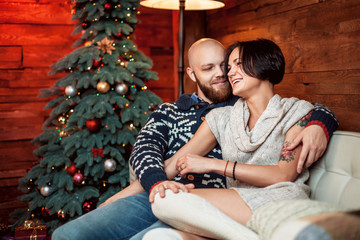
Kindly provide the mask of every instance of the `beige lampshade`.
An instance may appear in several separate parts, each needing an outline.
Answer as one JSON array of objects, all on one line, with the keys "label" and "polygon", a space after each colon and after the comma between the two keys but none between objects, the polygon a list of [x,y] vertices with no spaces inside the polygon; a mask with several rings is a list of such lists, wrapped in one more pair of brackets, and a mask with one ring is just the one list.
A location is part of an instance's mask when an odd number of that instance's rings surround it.
[{"label": "beige lampshade", "polygon": [[[185,3],[185,10],[207,10],[221,8],[225,6],[225,5],[222,0],[186,0]],[[179,9],[179,0],[140,0],[140,4],[143,6],[147,7],[160,9],[177,10]]]}]

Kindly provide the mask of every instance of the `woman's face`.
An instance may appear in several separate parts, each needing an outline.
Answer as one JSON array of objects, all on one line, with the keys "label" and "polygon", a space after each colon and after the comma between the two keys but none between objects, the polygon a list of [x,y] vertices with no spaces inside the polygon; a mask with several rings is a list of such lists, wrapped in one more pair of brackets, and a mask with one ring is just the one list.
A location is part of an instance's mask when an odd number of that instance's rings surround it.
[{"label": "woman's face", "polygon": [[229,70],[227,75],[233,90],[233,94],[241,97],[246,98],[248,97],[257,90],[260,85],[262,81],[256,78],[250,76],[246,74],[243,70],[243,69],[239,53],[239,48],[235,48],[230,54],[228,64]]}]

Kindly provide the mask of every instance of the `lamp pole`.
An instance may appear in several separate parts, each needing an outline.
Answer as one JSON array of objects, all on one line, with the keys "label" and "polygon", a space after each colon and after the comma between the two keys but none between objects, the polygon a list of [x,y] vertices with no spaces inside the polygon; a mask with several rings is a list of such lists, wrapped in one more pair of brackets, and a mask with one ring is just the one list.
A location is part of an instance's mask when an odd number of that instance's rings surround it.
[{"label": "lamp pole", "polygon": [[[185,43],[184,18],[185,4],[186,0],[140,0],[140,4],[143,6],[153,8],[166,9],[175,10],[179,10],[179,21],[178,44],[179,55],[178,72],[178,94],[179,96],[184,93],[184,85],[183,81],[184,75],[184,47]],[[220,8],[225,6],[222,0],[188,0],[186,10],[207,10]]]},{"label": "lamp pole", "polygon": [[178,73],[179,80],[178,81],[178,97],[182,94],[184,93],[184,86],[183,82],[184,72],[184,41],[185,36],[184,31],[184,16],[185,4],[185,0],[179,0],[179,11],[180,9],[179,16],[179,31],[178,35],[179,53]]}]

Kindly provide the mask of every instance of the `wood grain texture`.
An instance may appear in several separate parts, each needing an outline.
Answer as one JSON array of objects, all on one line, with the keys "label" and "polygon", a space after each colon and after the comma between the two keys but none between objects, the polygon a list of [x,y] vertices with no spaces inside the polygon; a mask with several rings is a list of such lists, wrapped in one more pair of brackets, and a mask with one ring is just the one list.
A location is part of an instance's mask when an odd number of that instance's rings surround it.
[{"label": "wood grain texture", "polygon": [[72,52],[71,46],[67,45],[59,45],[61,46],[54,45],[48,46],[36,45],[32,45],[30,46],[24,46],[23,51],[23,67],[32,68],[48,67],[55,62],[56,62],[71,52]]},{"label": "wood grain texture", "polygon": [[0,46],[0,56],[4,56],[0,59],[0,69],[12,69],[21,68],[22,66],[22,47],[20,46]]},{"label": "wood grain texture", "polygon": [[1,45],[21,45],[25,46],[32,45],[40,45],[44,46],[59,45],[66,45],[71,46],[79,36],[71,36],[73,29],[73,25],[47,25],[25,24],[0,24],[0,41]]},{"label": "wood grain texture", "polygon": [[[37,147],[30,141],[42,132],[42,125],[50,111],[42,110],[51,98],[38,98],[40,89],[51,87],[59,78],[63,77],[65,73],[49,76],[49,66],[74,50],[70,47],[80,36],[71,36],[75,22],[71,22],[71,0],[0,0],[0,53],[2,57],[0,61],[0,193],[1,197],[0,202],[0,223],[9,223],[8,214],[17,208],[26,206],[15,199],[20,193],[17,189],[18,181],[37,161],[31,152]],[[147,8],[139,8],[141,14],[137,16],[141,22],[137,26],[135,33],[135,42],[140,50],[153,60],[153,71],[158,72],[159,80],[148,83],[148,89],[156,94],[165,101],[173,101],[175,97],[173,82],[173,65],[172,12],[164,10],[159,11]]]},{"label": "wood grain texture", "polygon": [[17,1],[8,2],[8,1],[0,2],[0,23],[10,23],[39,24],[70,24],[70,25],[74,24],[69,17],[69,13],[71,9],[70,1],[57,1],[49,2],[29,1],[25,2]]},{"label": "wood grain texture", "polygon": [[49,87],[59,78],[64,76],[66,74],[59,74],[55,76],[53,75],[48,75],[50,68],[26,68],[22,69],[14,70],[10,69],[4,70],[0,70],[0,88],[24,88],[39,87],[44,88]]},{"label": "wood grain texture", "polygon": [[[303,1],[287,0],[273,0],[235,1],[224,1],[230,3],[227,8],[207,13],[206,29],[208,36],[219,40],[227,46],[236,41],[249,40],[260,38],[267,38],[273,40],[282,48],[286,61],[286,72],[283,82],[274,88],[276,92],[285,97],[294,96],[314,102],[322,103],[332,109],[340,121],[339,130],[360,131],[359,113],[360,107],[360,14],[360,3],[356,0],[307,0]],[[222,24],[219,24],[219,19],[222,19]]]}]

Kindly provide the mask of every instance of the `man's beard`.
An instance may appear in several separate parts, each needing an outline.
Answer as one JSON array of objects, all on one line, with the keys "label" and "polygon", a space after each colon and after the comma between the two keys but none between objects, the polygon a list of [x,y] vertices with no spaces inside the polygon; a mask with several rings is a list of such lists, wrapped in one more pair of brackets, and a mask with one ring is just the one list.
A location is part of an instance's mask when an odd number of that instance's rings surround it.
[{"label": "man's beard", "polygon": [[216,88],[212,87],[211,82],[209,85],[203,84],[201,82],[197,77],[195,73],[194,73],[196,81],[200,89],[207,98],[211,101],[216,104],[217,103],[223,102],[229,99],[232,95],[232,90],[230,84],[227,84],[227,87],[222,89],[214,89]]}]

